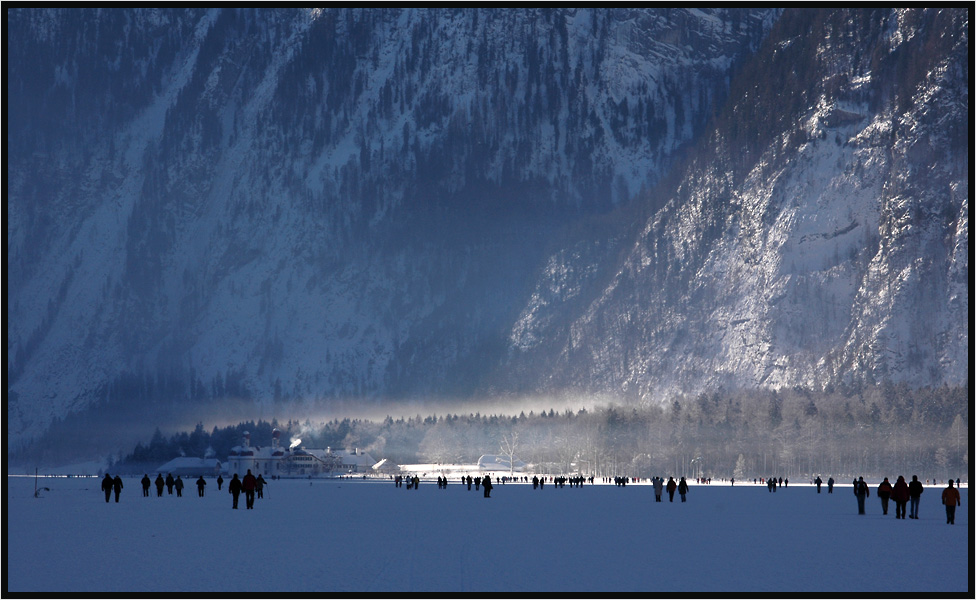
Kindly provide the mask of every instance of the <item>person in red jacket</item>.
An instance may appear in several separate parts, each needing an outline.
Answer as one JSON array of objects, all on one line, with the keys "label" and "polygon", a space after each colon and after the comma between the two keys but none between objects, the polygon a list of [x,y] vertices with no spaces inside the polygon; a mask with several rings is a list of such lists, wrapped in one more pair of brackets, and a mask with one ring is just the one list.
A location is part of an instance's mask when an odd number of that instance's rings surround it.
[{"label": "person in red jacket", "polygon": [[881,501],[884,516],[887,514],[890,496],[892,491],[892,487],[887,477],[885,477],[882,483],[877,487],[877,494]]},{"label": "person in red jacket", "polygon": [[953,481],[950,479],[948,483],[948,487],[943,490],[942,497],[942,501],[945,506],[947,519],[947,524],[954,524],[954,516],[956,506],[961,505],[961,500],[959,492],[953,485]]},{"label": "person in red jacket", "polygon": [[246,475],[242,478],[242,489],[245,493],[246,507],[248,509],[253,509],[256,488],[257,484],[256,479],[248,468]]},{"label": "person in red jacket", "polygon": [[899,476],[896,481],[892,489],[891,498],[895,502],[896,508],[896,519],[905,519],[907,505],[909,498],[909,487],[903,476]]}]

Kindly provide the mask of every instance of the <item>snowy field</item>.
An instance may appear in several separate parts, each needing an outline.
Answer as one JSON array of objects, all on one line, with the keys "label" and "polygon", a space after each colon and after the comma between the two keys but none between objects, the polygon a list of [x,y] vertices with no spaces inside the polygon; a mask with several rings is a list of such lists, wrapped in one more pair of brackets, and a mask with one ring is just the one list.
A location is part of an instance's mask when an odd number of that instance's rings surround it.
[{"label": "snowy field", "polygon": [[830,594],[885,593],[937,596],[973,592],[970,507],[965,486],[954,526],[947,525],[939,487],[928,487],[922,495],[919,520],[895,520],[893,503],[886,517],[872,489],[866,516],[858,516],[850,484],[818,495],[812,486],[792,484],[771,494],[764,485],[692,485],[687,502],[655,503],[650,485],[592,485],[534,490],[530,484],[496,484],[490,499],[453,481],[446,490],[427,480],[416,490],[395,487],[392,482],[352,480],[272,480],[253,510],[232,510],[230,495],[209,479],[205,498],[190,481],[182,496],[143,497],[137,478],[125,479],[120,503],[105,503],[98,478],[39,478],[40,497],[34,498],[34,477],[8,477],[5,502],[6,567],[3,592],[53,594],[158,593],[162,594],[249,593],[281,596],[302,593],[579,593],[599,595],[634,592],[727,594],[741,592]]}]

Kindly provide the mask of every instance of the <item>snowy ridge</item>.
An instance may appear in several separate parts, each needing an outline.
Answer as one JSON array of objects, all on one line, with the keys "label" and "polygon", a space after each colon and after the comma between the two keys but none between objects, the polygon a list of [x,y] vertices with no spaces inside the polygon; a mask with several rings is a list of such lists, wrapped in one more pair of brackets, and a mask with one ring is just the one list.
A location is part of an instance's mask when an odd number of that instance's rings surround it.
[{"label": "snowy ridge", "polygon": [[[54,8],[10,12],[11,149],[8,170],[8,445],[24,443],[73,411],[178,401],[200,412],[217,399],[288,409],[377,402],[387,398],[465,397],[586,391],[649,402],[713,386],[773,386],[891,379],[925,385],[968,381],[968,141],[966,137],[968,24],[957,11],[811,11],[800,16],[821,27],[817,43],[784,28],[797,19],[791,11],[730,9],[458,9],[255,9],[82,11],[73,20]],[[748,67],[753,54],[760,65],[811,64],[790,97],[756,96],[763,70]],[[891,66],[909,55],[921,58],[901,70]]]},{"label": "snowy ridge", "polygon": [[[675,192],[676,200],[650,218],[610,282],[583,310],[567,302],[587,276],[565,281],[564,257],[548,268],[509,336],[517,352],[509,363],[556,364],[549,385],[598,390],[614,386],[639,401],[652,402],[677,394],[694,394],[716,388],[805,386],[815,388],[841,383],[903,381],[918,385],[965,384],[968,380],[968,315],[959,308],[968,305],[968,263],[959,252],[968,247],[968,173],[961,144],[951,141],[955,126],[963,130],[968,94],[958,77],[964,33],[950,56],[940,57],[913,94],[915,99],[905,111],[868,106],[880,83],[853,64],[846,75],[823,74],[823,81],[837,80],[829,94],[812,85],[816,102],[796,117],[796,126],[771,138],[747,172],[737,176],[733,161],[722,155],[724,131],[715,132],[715,151],[705,150]],[[819,60],[830,64],[836,51],[820,51]]]}]

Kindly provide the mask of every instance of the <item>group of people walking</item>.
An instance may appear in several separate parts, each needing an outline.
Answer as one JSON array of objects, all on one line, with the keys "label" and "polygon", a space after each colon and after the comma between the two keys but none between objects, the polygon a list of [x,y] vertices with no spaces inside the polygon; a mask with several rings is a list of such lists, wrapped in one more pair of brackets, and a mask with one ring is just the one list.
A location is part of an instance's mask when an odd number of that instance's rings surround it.
[{"label": "group of people walking", "polygon": [[119,503],[120,493],[124,486],[121,477],[117,474],[113,479],[107,472],[101,484],[101,488],[105,495],[105,502],[109,503],[113,491],[115,496],[115,502]]},{"label": "group of people walking", "polygon": [[244,492],[246,509],[250,510],[254,508],[255,498],[264,498],[263,490],[267,482],[260,473],[256,478],[249,468],[243,478],[239,478],[238,474],[235,472],[228,486],[228,491],[232,496],[232,509],[238,509],[239,498],[241,493]]},{"label": "group of people walking", "polygon": [[[911,482],[906,482],[904,476],[899,476],[893,485],[886,476],[876,489],[877,495],[881,501],[883,514],[887,516],[890,500],[895,502],[895,519],[906,519],[906,506],[909,519],[918,519],[918,511],[920,498],[925,489],[917,476],[912,476]],[[942,491],[941,499],[946,511],[947,524],[954,524],[955,508],[961,504],[961,498],[957,488],[950,479],[947,487]],[[853,481],[853,491],[856,497],[858,506],[858,514],[866,514],[865,507],[866,500],[870,495],[869,485],[865,482],[863,476]]]},{"label": "group of people walking", "polygon": [[[175,490],[177,497],[182,497],[182,492],[185,486],[181,476],[179,475],[175,478],[170,474],[164,479],[160,472],[154,482],[150,480],[148,474],[145,474],[141,481],[143,497],[150,497],[150,487],[155,483],[157,497],[162,497],[164,486],[171,496]],[[195,482],[198,489],[198,496],[203,497],[205,494],[205,486],[208,484],[202,474]],[[222,478],[218,477],[218,486],[222,482]]]},{"label": "group of people walking", "polygon": [[[235,472],[229,486],[228,492],[233,496],[232,508],[237,510],[240,494],[244,492],[246,503],[246,508],[253,509],[255,498],[264,498],[264,487],[268,482],[259,474],[256,478],[249,469],[247,473],[241,480]],[[160,472],[153,481],[146,473],[140,481],[144,497],[149,497],[151,486],[155,485],[157,497],[162,497],[164,488],[168,490],[168,494],[172,495],[175,490],[177,497],[182,497],[184,482],[179,474],[175,478],[169,473],[165,479]],[[115,502],[119,502],[121,491],[124,486],[121,478],[118,474],[113,478],[107,473],[102,481],[101,488],[105,493],[106,502],[110,502],[111,494],[115,493]],[[201,475],[196,481],[199,497],[205,497],[206,479]],[[223,477],[219,475],[216,479],[218,490],[222,490]]]},{"label": "group of people walking", "polygon": [[655,496],[655,502],[662,502],[662,492],[667,491],[669,498],[669,502],[673,502],[675,491],[680,495],[681,502],[686,502],[686,498],[689,488],[688,484],[685,478],[681,477],[677,483],[672,476],[669,478],[666,484],[662,477],[654,476],[651,480]]},{"label": "group of people walking", "polygon": [[[405,480],[407,484],[407,489],[419,489],[420,481],[420,477],[415,475],[412,477],[409,476],[405,477],[398,475],[394,478],[395,487],[402,487]],[[438,483],[441,484],[440,477]],[[446,483],[444,485],[446,488]]]},{"label": "group of people walking", "polygon": [[[821,492],[821,487],[824,482],[819,475],[815,478],[814,483],[816,486],[818,495]],[[834,481],[833,477],[829,477],[826,483],[827,483],[828,493],[832,494],[835,481]]]},{"label": "group of people walking", "polygon": [[[881,502],[883,514],[887,516],[890,502],[895,502],[895,519],[918,519],[918,506],[924,487],[916,475],[908,483],[903,476],[899,476],[893,485],[886,476],[875,491]],[[267,482],[262,475],[254,476],[249,469],[242,479],[235,472],[227,488],[232,497],[232,508],[237,510],[240,494],[244,492],[246,508],[253,509],[255,498],[263,498],[263,490]],[[667,491],[670,503],[674,501],[675,491],[679,494],[681,502],[685,502],[689,487],[684,477],[677,481],[671,476],[666,483],[661,477],[654,476],[651,480],[655,496],[655,502],[661,502],[663,492]],[[141,480],[143,496],[149,498],[151,484],[155,483],[157,497],[162,497],[164,486],[171,496],[175,489],[177,497],[181,497],[184,483],[180,475],[175,478],[170,474],[164,479],[160,472],[153,483],[147,473]],[[941,496],[946,512],[947,524],[954,524],[955,509],[962,504],[957,485],[950,479]],[[111,477],[107,472],[101,484],[106,502],[110,502],[113,493],[117,504],[124,485],[120,476]],[[853,492],[857,500],[858,514],[866,514],[865,504],[870,495],[870,487],[862,476],[853,481]],[[493,486],[490,476],[473,478],[469,475],[461,480],[470,490],[473,483],[476,490],[483,489],[485,498],[489,497]],[[207,481],[201,475],[196,481],[198,496],[204,497]],[[406,478],[408,489],[419,489],[419,476]],[[778,481],[774,478],[767,478],[767,485],[773,492]],[[447,488],[447,478],[438,477],[438,488]],[[544,486],[543,480],[533,477],[533,489]],[[827,480],[828,493],[833,493],[834,481],[832,477]],[[814,481],[819,494],[823,482],[819,476]],[[396,486],[401,488],[404,478],[398,475],[395,479]],[[222,489],[223,478],[219,475],[217,479],[218,490]]]},{"label": "group of people walking", "polygon": [[468,490],[471,490],[472,483],[476,491],[480,489],[484,490],[484,497],[489,499],[491,490],[494,487],[490,476],[486,475],[482,477],[476,477],[472,478],[472,476],[468,475],[465,480]]}]

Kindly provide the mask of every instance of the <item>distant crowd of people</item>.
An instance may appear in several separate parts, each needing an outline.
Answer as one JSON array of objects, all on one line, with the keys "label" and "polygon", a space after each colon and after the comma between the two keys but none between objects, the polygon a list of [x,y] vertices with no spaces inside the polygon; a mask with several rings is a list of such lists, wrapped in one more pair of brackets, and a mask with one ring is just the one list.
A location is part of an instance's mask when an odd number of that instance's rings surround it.
[{"label": "distant crowd of people", "polygon": [[[890,503],[894,502],[896,519],[917,519],[920,498],[925,488],[916,475],[908,483],[903,476],[898,476],[893,485],[886,476],[876,489],[876,493],[881,502],[883,516],[887,515]],[[244,494],[246,509],[253,509],[256,498],[263,498],[266,481],[261,474],[254,476],[249,469],[242,479],[234,473],[228,485],[228,492],[232,497],[232,509],[238,509],[239,495]],[[141,480],[143,497],[149,497],[151,486],[155,485],[157,497],[162,497],[165,488],[170,496],[175,492],[177,497],[182,497],[184,482],[180,475],[167,474],[165,480],[160,472],[153,482],[146,473]],[[661,502],[663,493],[667,491],[669,500],[673,503],[675,492],[679,494],[681,502],[686,502],[689,486],[685,478],[681,476],[677,482],[672,476],[665,482],[663,478],[656,476],[650,479],[656,502]],[[563,487],[567,482],[572,487],[582,487],[585,482],[593,483],[593,477],[575,476],[532,476],[533,489],[544,489],[547,480],[556,487]],[[954,524],[955,509],[962,504],[958,489],[960,481],[949,479],[947,487],[943,489],[941,499],[946,511],[947,524]],[[112,478],[107,472],[100,484],[107,504],[113,497],[118,504],[124,484],[119,474]],[[494,485],[490,475],[474,477],[468,475],[460,477],[460,482],[470,490],[483,490],[484,498],[489,498]],[[857,500],[858,514],[866,514],[866,501],[870,496],[870,487],[862,476],[852,480],[853,492]],[[765,484],[770,492],[775,492],[778,487],[788,487],[789,480],[781,477],[753,478],[753,484]],[[402,487],[405,481],[407,489],[419,489],[421,478],[415,474],[411,476],[396,475],[393,479],[396,487]],[[615,477],[603,479],[604,483],[612,483],[617,486],[626,486],[628,482],[638,482],[638,478]],[[503,476],[496,479],[500,482],[529,482],[528,476],[511,477]],[[201,475],[196,481],[199,497],[204,497],[207,480]],[[439,489],[448,488],[448,477],[439,475],[436,481]],[[819,475],[813,481],[819,495],[824,482]],[[828,494],[832,494],[835,482],[832,476],[826,482]],[[695,478],[696,483],[709,485],[712,478]],[[216,480],[218,491],[222,490],[224,479],[219,474]],[[735,478],[729,482],[735,486]]]},{"label": "distant crowd of people", "polygon": [[[264,486],[268,484],[261,474],[254,476],[249,469],[242,479],[235,472],[228,486],[228,492],[232,497],[232,508],[237,510],[240,494],[245,494],[246,509],[253,509],[255,498],[264,498]],[[170,496],[175,492],[177,497],[182,497],[182,492],[185,486],[182,476],[178,475],[174,478],[172,474],[168,474],[164,479],[160,472],[155,479],[151,480],[147,473],[140,481],[143,497],[150,497],[150,491],[154,484],[157,497],[163,497],[164,488]],[[118,474],[113,478],[107,472],[100,487],[105,493],[106,502],[110,501],[112,493],[114,492],[115,502],[119,502],[121,492],[124,486],[121,478]],[[206,487],[208,483],[202,474],[195,482],[198,490],[198,497],[204,497]],[[218,491],[222,490],[224,479],[219,474],[216,479]]]}]

